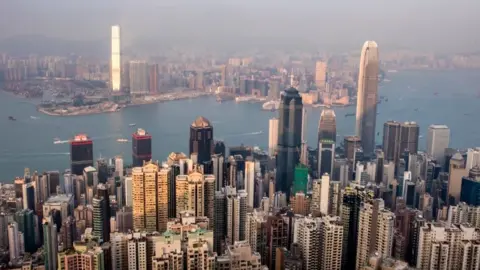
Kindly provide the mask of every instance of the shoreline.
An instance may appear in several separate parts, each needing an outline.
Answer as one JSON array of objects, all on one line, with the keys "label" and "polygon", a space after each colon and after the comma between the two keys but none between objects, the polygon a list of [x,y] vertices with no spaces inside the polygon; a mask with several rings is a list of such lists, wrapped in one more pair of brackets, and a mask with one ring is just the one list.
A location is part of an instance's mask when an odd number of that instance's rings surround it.
[{"label": "shoreline", "polygon": [[130,107],[134,107],[155,104],[167,102],[184,100],[189,99],[196,99],[213,95],[213,93],[204,93],[195,95],[196,96],[183,96],[170,99],[160,99],[150,100],[145,102],[128,104],[117,104],[118,107],[114,110],[110,110],[98,111],[98,110],[69,113],[58,113],[50,111],[40,106],[40,104],[36,106],[37,111],[50,116],[65,117],[69,117],[89,115],[109,113],[114,113],[119,112],[124,109]]}]

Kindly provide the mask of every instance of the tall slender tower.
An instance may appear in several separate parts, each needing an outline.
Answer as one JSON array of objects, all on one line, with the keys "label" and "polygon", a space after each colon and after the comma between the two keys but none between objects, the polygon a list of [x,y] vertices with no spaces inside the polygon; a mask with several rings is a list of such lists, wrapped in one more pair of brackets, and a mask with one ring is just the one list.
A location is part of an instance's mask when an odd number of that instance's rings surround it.
[{"label": "tall slender tower", "polygon": [[189,150],[189,154],[197,153],[197,163],[203,165],[204,162],[210,161],[213,153],[213,148],[214,144],[213,137],[213,127],[207,119],[201,116],[199,116],[191,125],[190,129]]},{"label": "tall slender tower", "polygon": [[268,152],[271,157],[272,157],[275,155],[278,142],[278,119],[276,118],[271,118],[269,121],[269,147]]},{"label": "tall slender tower", "polygon": [[318,177],[320,177],[327,172],[331,177],[332,176],[334,164],[333,164],[335,156],[336,132],[336,115],[332,109],[326,109],[322,111],[320,118],[318,130]]},{"label": "tall slender tower", "polygon": [[283,92],[279,109],[279,116],[277,156],[276,164],[277,169],[276,180],[276,191],[281,191],[286,194],[286,198],[290,198],[290,190],[294,176],[294,169],[300,159],[300,153],[302,138],[302,114],[303,106],[302,99],[298,92],[295,88],[289,88]]},{"label": "tall slender tower", "polygon": [[358,80],[357,105],[356,118],[356,135],[360,137],[364,153],[369,154],[373,153],[375,148],[375,135],[377,106],[378,84],[379,62],[378,47],[376,42],[372,41],[366,41],[363,46],[360,60]]},{"label": "tall slender tower", "polygon": [[120,91],[121,87],[121,70],[120,47],[120,26],[116,25],[111,27],[111,75],[111,87],[112,91]]}]

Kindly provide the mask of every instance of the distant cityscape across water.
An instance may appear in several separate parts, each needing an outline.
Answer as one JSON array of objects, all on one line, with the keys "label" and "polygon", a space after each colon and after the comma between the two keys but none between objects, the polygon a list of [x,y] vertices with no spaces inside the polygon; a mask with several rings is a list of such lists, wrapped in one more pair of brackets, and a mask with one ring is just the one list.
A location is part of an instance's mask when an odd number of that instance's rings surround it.
[{"label": "distant cityscape across water", "polygon": [[[53,143],[55,138],[65,142],[78,133],[86,133],[93,139],[95,159],[101,156],[108,158],[122,154],[127,164],[131,162],[131,134],[138,128],[145,128],[152,136],[153,160],[165,160],[171,151],[188,152],[189,126],[199,114],[209,119],[213,126],[215,139],[224,141],[228,147],[242,144],[261,147],[266,150],[268,142],[268,119],[277,116],[277,112],[261,111],[261,104],[227,102],[219,103],[213,97],[176,101],[133,107],[114,113],[68,117],[49,116],[37,112],[33,101],[19,98],[2,92],[0,96],[0,127],[2,131],[0,142],[0,182],[10,182],[16,175],[23,175],[23,168],[28,167],[33,171],[63,170],[69,168],[69,143]],[[426,130],[429,124],[445,124],[451,128],[451,147],[459,148],[474,147],[480,137],[480,126],[477,118],[480,114],[480,86],[478,86],[478,70],[457,70],[453,71],[404,71],[397,73],[388,73],[389,82],[385,82],[380,86],[379,95],[384,98],[378,107],[376,143],[381,144],[383,125],[386,120],[407,121],[416,121],[420,126],[420,149],[425,149]],[[355,118],[355,106],[334,108],[337,118],[337,143],[345,136],[354,134]],[[307,143],[314,148],[321,108],[308,108]],[[10,121],[7,116],[14,116],[18,121]],[[116,141],[125,138],[128,142]]]}]

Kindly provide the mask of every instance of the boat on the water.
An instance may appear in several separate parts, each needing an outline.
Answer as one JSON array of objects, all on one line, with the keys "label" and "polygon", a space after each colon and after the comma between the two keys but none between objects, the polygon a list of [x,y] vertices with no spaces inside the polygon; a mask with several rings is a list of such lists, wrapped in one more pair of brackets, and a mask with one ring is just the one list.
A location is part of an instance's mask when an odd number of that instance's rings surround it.
[{"label": "boat on the water", "polygon": [[59,138],[54,138],[54,139],[53,143],[56,144],[62,144],[70,142],[67,140],[62,140]]},{"label": "boat on the water", "polygon": [[128,125],[132,127],[137,125],[135,124],[137,123],[132,123]]},{"label": "boat on the water", "polygon": [[345,114],[345,117],[353,116],[357,115],[354,113],[349,113]]},{"label": "boat on the water", "polygon": [[266,102],[262,105],[262,109],[265,110],[278,110],[279,106],[280,106],[280,102],[279,101],[275,101],[273,100],[271,101]]},{"label": "boat on the water", "polygon": [[10,116],[7,118],[11,121],[16,121],[16,118],[12,117],[14,116]]},{"label": "boat on the water", "polygon": [[128,142],[128,139],[125,139],[121,138],[116,140],[118,141],[116,142],[124,143]]}]

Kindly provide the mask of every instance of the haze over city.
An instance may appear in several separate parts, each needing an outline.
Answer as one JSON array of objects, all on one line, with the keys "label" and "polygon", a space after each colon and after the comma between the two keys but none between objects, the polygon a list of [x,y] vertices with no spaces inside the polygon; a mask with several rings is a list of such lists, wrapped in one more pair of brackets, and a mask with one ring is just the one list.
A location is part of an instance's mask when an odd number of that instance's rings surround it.
[{"label": "haze over city", "polygon": [[0,41],[17,36],[38,35],[48,37],[101,44],[103,50],[108,47],[108,42],[105,38],[105,29],[114,24],[122,25],[123,41],[125,46],[147,43],[149,46],[161,48],[166,45],[186,45],[192,43],[211,48],[235,49],[263,46],[275,49],[292,48],[308,48],[312,50],[345,51],[354,50],[367,39],[377,40],[384,50],[404,48],[430,52],[477,52],[480,36],[475,32],[480,20],[476,11],[480,9],[480,1],[461,0],[453,2],[448,0],[396,1],[367,0],[317,1],[300,0],[295,2],[284,0],[241,1],[235,0],[230,1],[212,0],[196,1],[190,0],[168,1],[163,0],[119,1],[108,0],[100,1],[53,1],[1,1],[0,6]]}]

